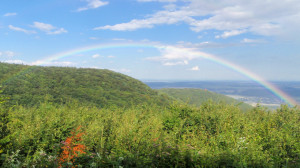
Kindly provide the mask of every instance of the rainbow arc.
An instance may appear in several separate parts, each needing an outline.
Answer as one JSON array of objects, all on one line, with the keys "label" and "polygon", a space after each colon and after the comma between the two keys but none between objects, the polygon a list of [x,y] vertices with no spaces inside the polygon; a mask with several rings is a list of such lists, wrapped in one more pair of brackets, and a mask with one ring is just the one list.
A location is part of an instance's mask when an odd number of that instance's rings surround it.
[{"label": "rainbow arc", "polygon": [[[245,76],[250,79],[258,83],[270,91],[275,95],[286,102],[288,104],[293,106],[297,106],[298,103],[291,97],[273,84],[264,79],[258,75],[240,66],[211,54],[204,53],[190,48],[181,48],[179,49],[190,53],[191,55],[206,59],[216,63],[222,66],[224,66]],[[175,48],[174,46],[162,45],[153,44],[131,43],[121,43],[117,44],[113,43],[115,44],[102,44],[94,45],[78,48],[71,50],[55,54],[40,60],[34,62],[33,64],[36,65],[42,65],[48,63],[52,61],[58,60],[62,58],[71,56],[82,53],[91,51],[108,49],[119,48],[153,48],[157,49],[162,50],[170,48]]]}]

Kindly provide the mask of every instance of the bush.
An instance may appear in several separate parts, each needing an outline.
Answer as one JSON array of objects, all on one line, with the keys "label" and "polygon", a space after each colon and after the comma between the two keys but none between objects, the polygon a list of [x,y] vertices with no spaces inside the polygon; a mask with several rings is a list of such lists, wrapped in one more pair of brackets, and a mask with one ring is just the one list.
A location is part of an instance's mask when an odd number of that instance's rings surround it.
[{"label": "bush", "polygon": [[[217,104],[210,101],[197,108],[188,105],[174,104],[167,108],[155,106],[137,106],[130,108],[113,108],[99,109],[95,107],[88,107],[73,103],[58,106],[50,103],[43,103],[39,106],[33,107],[16,106],[9,111],[5,125],[8,134],[0,141],[9,140],[9,145],[3,146],[2,151],[2,167],[27,166],[60,167],[70,167],[74,166],[81,167],[203,167],[299,167],[300,139],[299,125],[300,115],[299,109],[283,106],[276,111],[272,112],[260,107],[255,108],[247,113],[241,112],[239,108],[233,105]],[[77,152],[72,151],[75,147]]]}]

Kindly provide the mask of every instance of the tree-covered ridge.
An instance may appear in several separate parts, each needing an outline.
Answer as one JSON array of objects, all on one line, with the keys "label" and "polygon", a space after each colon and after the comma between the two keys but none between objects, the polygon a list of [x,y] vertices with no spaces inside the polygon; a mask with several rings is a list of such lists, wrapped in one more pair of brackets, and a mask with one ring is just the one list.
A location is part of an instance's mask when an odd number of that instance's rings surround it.
[{"label": "tree-covered ridge", "polygon": [[206,90],[198,89],[186,88],[182,89],[174,88],[162,88],[164,89],[159,89],[158,91],[166,94],[172,98],[173,98],[180,101],[180,102],[187,103],[192,105],[199,106],[198,107],[209,100],[211,100],[215,102],[222,102],[228,104],[232,104],[237,105],[244,111],[250,110],[253,107],[243,102],[240,102],[230,97],[220,94]]},{"label": "tree-covered ridge", "polygon": [[96,105],[98,107],[105,107],[114,105],[119,106],[125,106],[134,105],[142,103],[151,104],[153,103],[163,105],[168,102],[167,96],[160,95],[142,82],[125,75],[108,70],[76,68],[30,66],[0,63],[0,79],[3,90],[3,94],[10,97],[10,104],[21,104],[31,106],[44,101],[45,100],[56,103],[64,103],[75,100],[84,104]]}]

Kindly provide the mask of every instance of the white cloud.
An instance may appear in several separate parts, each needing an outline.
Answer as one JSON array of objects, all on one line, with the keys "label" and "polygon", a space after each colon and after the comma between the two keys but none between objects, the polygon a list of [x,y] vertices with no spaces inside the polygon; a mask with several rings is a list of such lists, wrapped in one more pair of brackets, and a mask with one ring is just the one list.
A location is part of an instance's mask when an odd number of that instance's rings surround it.
[{"label": "white cloud", "polygon": [[110,69],[113,71],[121,73],[129,73],[132,71],[130,69],[122,68],[120,69]]},{"label": "white cloud", "polygon": [[176,46],[187,48],[195,48],[199,49],[210,48],[219,48],[230,47],[234,46],[241,45],[240,43],[222,43],[221,41],[221,43],[206,41],[201,42],[197,43],[186,42],[184,41],[180,41],[179,43],[178,41]]},{"label": "white cloud", "polygon": [[54,30],[52,29],[57,29],[55,27],[50,24],[48,24],[40,22],[34,22],[33,28],[34,27],[41,30],[42,31],[48,32]]},{"label": "white cloud", "polygon": [[8,57],[12,57],[16,55],[15,54],[13,51],[5,51],[4,54],[5,55]]},{"label": "white cloud", "polygon": [[76,64],[72,62],[66,61],[59,62],[57,61],[58,62],[53,62],[45,63],[44,65],[59,66],[72,66],[76,65]]},{"label": "white cloud", "polygon": [[94,67],[89,67],[87,68],[97,69],[101,69],[101,68],[97,66],[92,66]]},{"label": "white cloud", "polygon": [[240,42],[245,43],[261,43],[265,41],[261,39],[251,39],[245,38]]},{"label": "white cloud", "polygon": [[9,16],[14,16],[18,14],[16,13],[7,13],[2,16],[8,17]]},{"label": "white cloud", "polygon": [[277,34],[282,34],[283,29],[282,29],[284,25],[280,26],[279,24],[271,23],[263,23],[265,24],[261,24],[254,27],[251,27],[251,31],[256,33],[259,34],[269,36]]},{"label": "white cloud", "polygon": [[[93,58],[104,57],[99,54],[95,54],[91,56],[93,57],[91,58]],[[108,56],[106,57],[108,58],[115,58],[115,56],[110,55]]]},{"label": "white cloud", "polygon": [[114,38],[111,40],[116,41],[127,41],[127,39],[121,38]]},{"label": "white cloud", "polygon": [[192,48],[179,47],[171,46],[165,46],[165,47],[160,49],[161,55],[162,56],[153,57],[149,57],[145,59],[153,61],[158,61],[162,63],[162,64],[166,66],[183,65],[188,65],[189,63],[189,61],[199,58],[201,53]]},{"label": "white cloud", "polygon": [[28,30],[18,27],[14,27],[16,26],[9,25],[9,27],[8,25],[9,29],[16,31],[23,32],[27,34],[33,34],[37,32],[29,30]]},{"label": "white cloud", "polygon": [[93,57],[91,58],[97,58],[101,56],[99,54],[95,54],[91,56]]},{"label": "white cloud", "polygon": [[177,6],[177,5],[173,3],[169,3],[169,4],[163,6],[163,8],[167,10],[168,11],[172,11],[176,10]]},{"label": "white cloud", "polygon": [[153,16],[146,19],[142,19],[140,20],[134,19],[127,23],[124,23],[113,25],[114,26],[108,25],[94,28],[94,30],[106,30],[106,29],[118,31],[131,31],[143,28],[151,28],[155,26],[155,25],[166,24],[174,24],[180,22],[180,21],[191,22],[193,21],[193,19],[187,16],[191,12],[187,11],[162,11],[158,12],[154,15]]},{"label": "white cloud", "polygon": [[[246,30],[250,33],[267,36],[281,35],[289,30],[289,34],[297,34],[300,27],[300,22],[296,22],[300,19],[300,1],[294,0],[281,0],[263,1],[259,0],[243,1],[224,0],[220,1],[202,0],[187,0],[182,1],[184,5],[178,8],[171,10],[166,9],[147,16],[143,19],[133,19],[128,22],[96,27],[95,30],[131,31],[144,28],[152,28],[155,26],[165,24],[173,24],[184,23],[189,25],[191,30],[196,32],[200,32],[208,30],[224,31],[223,38],[229,37],[233,35],[237,35],[242,30]],[[139,2],[158,1],[160,0],[139,0]]]},{"label": "white cloud", "polygon": [[66,32],[68,31],[63,28],[57,28],[50,24],[48,24],[40,22],[33,22],[35,23],[31,26],[38,29],[42,31],[47,33],[48,34],[55,34],[68,33]]},{"label": "white cloud", "polygon": [[131,31],[142,28],[151,28],[154,26],[150,24],[152,23],[146,23],[149,21],[145,20],[135,20],[135,19],[129,22],[130,23],[125,23],[117,24],[113,26],[108,25],[101,27],[97,27],[93,29],[96,30],[101,30],[101,29],[103,30],[108,29],[118,31]]},{"label": "white cloud", "polygon": [[21,60],[6,60],[2,62],[4,62],[14,64],[27,64],[27,63]]},{"label": "white cloud", "polygon": [[195,71],[199,71],[199,67],[198,66],[194,66],[196,67],[192,67],[191,69],[188,70]]},{"label": "white cloud", "polygon": [[74,66],[77,64],[72,62],[66,61],[51,61],[47,62],[41,61],[36,61],[29,64],[32,65],[38,65],[53,66]]},{"label": "white cloud", "polygon": [[123,68],[118,71],[121,72],[128,73],[132,71],[129,69]]},{"label": "white cloud", "polygon": [[245,30],[234,30],[230,31],[226,31],[222,33],[224,34],[215,36],[215,38],[224,38],[224,39],[232,36],[236,36],[244,33],[248,31]]},{"label": "white cloud", "polygon": [[84,0],[88,3],[85,7],[81,7],[76,10],[79,12],[84,11],[86,10],[100,8],[98,7],[104,6],[110,3],[106,1],[96,0]]},{"label": "white cloud", "polygon": [[163,62],[164,67],[165,66],[169,66],[182,65],[187,65],[189,62],[186,60],[182,61],[172,62]]},{"label": "white cloud", "polygon": [[0,52],[0,57],[9,58],[11,58],[15,56],[17,54],[15,52],[11,51],[2,51],[4,52]]},{"label": "white cloud", "polygon": [[47,32],[47,34],[54,34],[55,35],[56,34],[67,33],[67,30],[63,29],[65,28],[62,28],[58,29],[52,32]]},{"label": "white cloud", "polygon": [[100,38],[94,37],[89,37],[90,40],[98,40]]}]

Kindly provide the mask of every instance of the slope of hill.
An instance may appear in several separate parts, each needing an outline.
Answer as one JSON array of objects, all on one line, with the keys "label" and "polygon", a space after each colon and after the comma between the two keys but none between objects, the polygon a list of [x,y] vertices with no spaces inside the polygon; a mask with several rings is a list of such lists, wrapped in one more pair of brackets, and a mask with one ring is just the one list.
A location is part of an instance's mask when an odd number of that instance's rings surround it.
[{"label": "slope of hill", "polygon": [[182,89],[168,88],[163,88],[165,89],[160,89],[158,90],[159,92],[164,93],[173,98],[182,102],[197,106],[199,106],[205,102],[208,102],[206,101],[211,100],[215,102],[223,102],[227,104],[233,104],[237,105],[243,110],[248,110],[252,108],[251,106],[245,103],[241,102],[238,101],[234,99],[224,95],[209,91],[200,89],[196,89],[186,88]]},{"label": "slope of hill", "polygon": [[50,67],[30,66],[0,63],[0,80],[4,95],[10,97],[10,104],[19,104],[32,106],[45,100],[56,103],[65,103],[69,101],[77,101],[86,104],[95,105],[98,107],[113,106],[111,105],[122,106],[135,105],[140,103],[153,104],[151,103],[162,105],[168,103],[168,97],[159,94],[146,85],[139,81],[128,76],[108,70],[57,67]]}]

